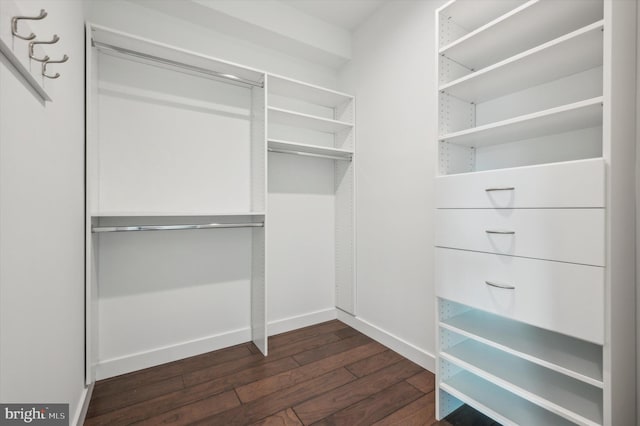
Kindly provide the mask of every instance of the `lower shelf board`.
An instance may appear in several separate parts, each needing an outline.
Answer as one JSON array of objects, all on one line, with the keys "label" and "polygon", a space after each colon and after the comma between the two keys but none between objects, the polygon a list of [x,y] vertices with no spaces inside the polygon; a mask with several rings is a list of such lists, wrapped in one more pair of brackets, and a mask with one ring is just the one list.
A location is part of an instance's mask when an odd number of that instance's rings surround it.
[{"label": "lower shelf board", "polygon": [[525,426],[568,426],[576,424],[539,407],[499,387],[468,372],[462,371],[439,385],[440,390],[445,392],[506,426],[514,425]]},{"label": "lower shelf board", "polygon": [[440,323],[440,327],[470,338],[538,364],[597,387],[603,388],[602,357],[602,347],[598,345],[504,318],[485,312],[472,309],[464,313],[444,320]]},{"label": "lower shelf board", "polygon": [[603,418],[603,399],[602,390],[567,376],[472,340],[466,340],[441,352],[441,358],[446,361],[472,373],[503,388],[507,391],[519,396],[549,411],[582,425],[596,426],[602,424]]}]

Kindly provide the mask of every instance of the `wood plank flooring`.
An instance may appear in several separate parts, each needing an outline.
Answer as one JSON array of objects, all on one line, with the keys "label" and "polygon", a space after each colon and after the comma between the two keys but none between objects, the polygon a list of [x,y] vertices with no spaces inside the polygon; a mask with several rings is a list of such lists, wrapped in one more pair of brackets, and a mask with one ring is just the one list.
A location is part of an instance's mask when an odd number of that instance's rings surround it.
[{"label": "wood plank flooring", "polygon": [[435,420],[434,375],[343,323],[335,320],[270,337],[269,342],[269,357],[263,357],[251,343],[243,344],[97,382],[92,397],[85,425],[264,425],[381,425],[496,426],[495,422],[464,406],[441,422]]}]

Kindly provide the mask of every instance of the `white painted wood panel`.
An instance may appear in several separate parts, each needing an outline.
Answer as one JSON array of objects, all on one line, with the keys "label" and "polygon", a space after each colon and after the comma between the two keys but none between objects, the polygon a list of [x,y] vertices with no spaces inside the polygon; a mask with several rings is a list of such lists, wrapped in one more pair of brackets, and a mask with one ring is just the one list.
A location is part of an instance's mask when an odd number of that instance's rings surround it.
[{"label": "white painted wood panel", "polygon": [[[436,292],[437,296],[529,324],[599,344],[604,343],[604,269],[599,267],[579,265],[449,249],[436,248]],[[484,282],[488,281],[515,286],[511,290],[492,287]]]},{"label": "white painted wood panel", "polygon": [[605,214],[604,209],[438,209],[436,213],[435,246],[501,254],[600,266],[604,266],[605,242],[604,228]]},{"label": "white painted wood panel", "polygon": [[98,274],[100,299],[99,304],[99,360],[103,363],[116,359],[125,359],[141,353],[149,353],[146,367],[153,365],[153,353],[165,347],[178,347],[186,342],[207,338],[234,330],[250,329],[250,293],[252,246],[252,229],[237,229],[109,233],[99,235]]},{"label": "white painted wood panel", "polygon": [[251,92],[245,88],[191,76],[106,55],[99,55],[100,72],[98,140],[99,162],[98,214],[107,216],[111,212],[171,212],[180,211],[203,214],[251,211],[250,156],[250,132]]},{"label": "white painted wood panel", "polygon": [[[506,169],[436,177],[436,207],[441,208],[502,208],[605,207],[604,159],[593,159]],[[492,188],[514,188],[513,190],[497,191],[486,191]]]}]

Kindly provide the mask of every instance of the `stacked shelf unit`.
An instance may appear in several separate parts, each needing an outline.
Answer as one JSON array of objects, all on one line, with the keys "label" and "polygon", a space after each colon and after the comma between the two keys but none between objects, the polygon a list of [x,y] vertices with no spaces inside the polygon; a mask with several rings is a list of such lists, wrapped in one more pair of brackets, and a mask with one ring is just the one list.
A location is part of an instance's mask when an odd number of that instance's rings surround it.
[{"label": "stacked shelf unit", "polygon": [[633,64],[635,44],[635,2],[600,0],[514,0],[475,2],[468,0],[453,0],[436,11],[438,66],[438,176],[436,180],[436,211],[437,381],[437,416],[439,420],[466,403],[505,425],[614,425],[635,423],[634,306],[634,240],[624,230],[633,228],[633,116]]},{"label": "stacked shelf unit", "polygon": [[[267,80],[267,95],[268,151],[276,155],[295,155],[333,162],[332,180],[334,201],[334,230],[332,250],[335,264],[335,307],[355,315],[354,224],[354,215],[355,161],[354,157],[355,139],[355,118],[354,114],[355,102],[353,96],[275,75],[268,75]],[[316,212],[308,212],[308,219],[312,221]],[[315,238],[325,241],[326,236],[320,235]],[[299,241],[296,245],[303,246],[305,242]],[[319,175],[313,179],[321,179],[324,177]],[[293,180],[299,179],[295,176],[289,177]],[[315,259],[305,259],[314,263]]]},{"label": "stacked shelf unit", "polygon": [[[330,255],[335,261],[325,275],[336,278],[336,306],[353,313],[355,284],[353,263],[354,99],[348,95],[296,81],[105,27],[86,24],[86,97],[87,113],[86,146],[86,385],[105,378],[252,340],[264,356],[268,354],[267,269],[287,270],[292,260],[267,255],[268,212],[267,203],[268,152],[294,154],[334,161],[331,194],[336,209],[323,222],[335,228]],[[333,294],[333,279],[326,283],[327,293]],[[300,247],[294,246],[283,249],[296,255]],[[285,235],[271,235],[288,243]]]}]

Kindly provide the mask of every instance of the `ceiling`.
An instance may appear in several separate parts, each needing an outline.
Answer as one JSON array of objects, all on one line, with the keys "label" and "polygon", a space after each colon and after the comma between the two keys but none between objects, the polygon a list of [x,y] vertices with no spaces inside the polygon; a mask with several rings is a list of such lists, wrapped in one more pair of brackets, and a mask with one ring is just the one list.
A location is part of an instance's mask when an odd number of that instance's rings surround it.
[{"label": "ceiling", "polygon": [[349,31],[353,30],[370,16],[387,0],[280,0],[280,1],[305,13]]}]

